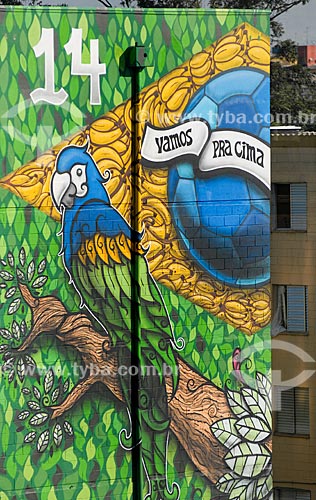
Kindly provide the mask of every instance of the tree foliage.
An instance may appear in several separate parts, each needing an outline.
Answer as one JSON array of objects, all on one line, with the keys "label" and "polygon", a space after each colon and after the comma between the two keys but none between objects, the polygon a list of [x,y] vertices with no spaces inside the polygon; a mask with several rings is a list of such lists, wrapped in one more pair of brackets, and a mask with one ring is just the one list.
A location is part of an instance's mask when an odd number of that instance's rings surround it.
[{"label": "tree foliage", "polygon": [[271,67],[271,111],[273,118],[272,125],[298,125],[307,130],[315,130],[316,126],[316,82],[311,72],[306,68],[298,65],[288,66],[283,66],[278,62],[272,62]]}]

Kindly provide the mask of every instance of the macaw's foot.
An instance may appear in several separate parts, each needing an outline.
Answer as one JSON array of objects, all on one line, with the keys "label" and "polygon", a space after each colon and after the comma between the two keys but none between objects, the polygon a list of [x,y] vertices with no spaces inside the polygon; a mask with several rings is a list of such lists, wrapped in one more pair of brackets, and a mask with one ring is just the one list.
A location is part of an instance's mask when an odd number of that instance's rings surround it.
[{"label": "macaw's foot", "polygon": [[180,497],[180,488],[178,484],[174,482],[169,488],[167,484],[165,477],[160,479],[150,480],[151,492],[145,496],[144,500],[178,500]]}]

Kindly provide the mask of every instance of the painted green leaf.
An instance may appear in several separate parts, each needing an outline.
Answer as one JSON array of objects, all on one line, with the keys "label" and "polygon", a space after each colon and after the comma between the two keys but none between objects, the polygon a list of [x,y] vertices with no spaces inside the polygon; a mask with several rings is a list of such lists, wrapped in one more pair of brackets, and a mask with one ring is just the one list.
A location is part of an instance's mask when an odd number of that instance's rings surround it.
[{"label": "painted green leaf", "polygon": [[229,500],[246,500],[254,498],[253,493],[255,485],[255,481],[250,479],[242,479],[235,483],[235,484],[229,495]]},{"label": "painted green leaf", "polygon": [[63,392],[66,393],[68,391],[69,387],[69,379],[67,379],[63,385]]},{"label": "painted green leaf", "polygon": [[0,277],[6,281],[12,281],[14,278],[14,276],[10,273],[4,270],[1,270],[0,273]]},{"label": "painted green leaf", "polygon": [[37,451],[41,453],[45,451],[49,443],[49,430],[44,430],[40,435],[38,438],[37,443],[37,447],[36,445]]},{"label": "painted green leaf", "polygon": [[5,294],[5,298],[8,298],[6,299],[13,297],[16,292],[17,288],[14,286],[12,287],[11,287],[7,290]]},{"label": "painted green leaf", "polygon": [[238,480],[238,476],[237,476],[232,473],[228,473],[219,478],[216,484],[216,488],[223,493],[229,494],[232,489]]},{"label": "painted green leaf", "polygon": [[7,256],[8,262],[10,266],[10,267],[14,268],[15,262],[15,260],[13,254],[10,252],[8,252]]},{"label": "painted green leaf", "polygon": [[65,431],[69,436],[73,436],[73,429],[71,425],[68,421],[65,421],[63,425]]},{"label": "painted green leaf", "polygon": [[25,355],[25,360],[28,366],[32,366],[35,367],[36,365],[35,361],[33,359],[30,355]]},{"label": "painted green leaf", "polygon": [[42,274],[45,271],[46,267],[46,262],[47,262],[45,258],[42,260],[41,261],[38,266],[38,274]]},{"label": "painted green leaf", "polygon": [[8,329],[3,328],[1,329],[0,330],[0,334],[4,339],[9,340],[12,338],[12,334],[11,333]]},{"label": "painted green leaf", "polygon": [[13,319],[12,326],[12,334],[14,339],[19,340],[20,340],[21,333],[19,324],[14,320]]},{"label": "painted green leaf", "polygon": [[32,288],[38,289],[43,287],[47,281],[47,276],[41,276],[37,278],[33,281]]},{"label": "painted green leaf", "polygon": [[52,369],[51,369],[45,374],[44,381],[44,390],[47,395],[51,390],[53,386],[54,380],[54,374]]},{"label": "painted green leaf", "polygon": [[262,473],[269,463],[271,458],[270,452],[264,446],[254,443],[240,443],[233,448],[225,455],[224,459],[228,467],[239,476],[248,478],[255,477]]},{"label": "painted green leaf", "polygon": [[26,255],[24,247],[23,246],[20,250],[19,255],[19,260],[21,267],[24,267],[26,259]]},{"label": "painted green leaf", "polygon": [[35,271],[35,267],[34,260],[32,260],[29,264],[27,270],[27,278],[28,282],[31,282],[32,278],[33,279]]},{"label": "painted green leaf", "polygon": [[21,299],[19,298],[15,298],[10,304],[8,310],[8,314],[11,315],[17,312],[21,304]]},{"label": "painted green leaf", "polygon": [[18,414],[18,419],[20,420],[24,420],[29,417],[30,413],[29,411],[25,410]]},{"label": "painted green leaf", "polygon": [[40,426],[44,423],[46,422],[49,417],[49,414],[45,412],[39,412],[32,417],[29,422],[31,426]]},{"label": "painted green leaf", "polygon": [[60,390],[58,386],[53,392],[51,397],[52,403],[55,403],[57,400],[59,396],[60,392]]},{"label": "painted green leaf", "polygon": [[235,425],[237,421],[236,419],[226,418],[228,419],[223,419],[216,422],[210,427],[214,435],[221,444],[228,448],[231,448],[242,441],[236,430]]},{"label": "painted green leaf", "polygon": [[247,417],[239,420],[236,424],[236,428],[241,436],[249,441],[254,442],[258,442],[262,441],[266,439],[270,436],[271,431],[268,427],[264,421],[259,418],[255,417]]},{"label": "painted green leaf", "polygon": [[24,271],[21,271],[18,267],[16,270],[16,274],[19,281],[25,281],[25,276],[23,272]]},{"label": "painted green leaf", "polygon": [[256,481],[256,486],[255,495],[257,500],[262,500],[266,498],[268,494],[272,492],[273,488],[273,485],[272,474],[267,475],[269,476],[264,476],[260,478]]},{"label": "painted green leaf", "polygon": [[28,401],[27,404],[30,409],[34,411],[39,411],[41,409],[39,404],[37,403],[39,402],[33,401]]},{"label": "painted green leaf", "polygon": [[272,416],[270,406],[266,401],[265,397],[262,397],[260,393],[254,389],[248,388],[243,388],[241,391],[244,399],[246,403],[252,414],[258,417],[263,419],[265,421],[269,428],[271,428],[272,422]]},{"label": "painted green leaf", "polygon": [[227,395],[227,399],[231,410],[232,410],[234,414],[240,418],[242,418],[249,415],[249,409],[246,404],[240,392],[234,391],[228,391]]},{"label": "painted green leaf", "polygon": [[17,373],[19,378],[22,383],[25,377],[25,366],[24,362],[22,358],[19,358],[17,362]]},{"label": "painted green leaf", "polygon": [[34,431],[30,432],[24,437],[24,443],[29,443],[33,442],[37,435],[38,434]]},{"label": "painted green leaf", "polygon": [[258,372],[257,371],[256,376],[258,391],[265,399],[267,403],[271,403],[272,398],[271,391],[271,382],[268,377],[264,376],[262,373]]},{"label": "painted green leaf", "polygon": [[20,327],[22,337],[24,337],[26,335],[27,331],[27,326],[25,320],[22,320]]},{"label": "painted green leaf", "polygon": [[39,401],[41,400],[41,394],[39,390],[37,389],[39,388],[33,387],[33,393],[36,399]]},{"label": "painted green leaf", "polygon": [[53,439],[56,446],[59,447],[62,441],[63,433],[63,431],[61,425],[58,423],[56,423],[53,432]]}]

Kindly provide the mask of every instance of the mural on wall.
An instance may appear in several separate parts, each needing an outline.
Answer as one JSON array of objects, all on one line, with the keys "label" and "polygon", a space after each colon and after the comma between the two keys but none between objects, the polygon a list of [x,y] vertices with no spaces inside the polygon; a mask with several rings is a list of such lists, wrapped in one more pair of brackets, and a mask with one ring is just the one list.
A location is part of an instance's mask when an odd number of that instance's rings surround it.
[{"label": "mural on wall", "polygon": [[[140,498],[156,500],[193,498],[272,499],[271,446],[269,236],[269,44],[267,34],[269,18],[265,12],[132,10],[110,9],[106,12],[54,9],[26,9],[2,10],[3,22],[0,41],[2,103],[1,150],[2,163],[0,264],[1,310],[0,323],[2,370],[0,393],[1,456],[0,487],[2,498]],[[136,43],[151,47],[154,61],[135,71],[140,93],[134,96],[133,79],[119,72],[124,53]]]}]

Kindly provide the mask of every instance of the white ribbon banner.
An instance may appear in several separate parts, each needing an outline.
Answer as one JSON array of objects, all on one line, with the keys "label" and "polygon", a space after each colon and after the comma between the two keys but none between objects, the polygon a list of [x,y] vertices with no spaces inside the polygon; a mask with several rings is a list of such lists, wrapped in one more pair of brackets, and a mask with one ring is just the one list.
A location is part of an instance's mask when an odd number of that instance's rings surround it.
[{"label": "white ribbon banner", "polygon": [[226,129],[211,131],[207,122],[200,120],[189,120],[173,127],[162,129],[155,128],[147,124],[144,133],[141,152],[143,165],[153,168],[161,168],[164,164],[181,157],[193,155],[199,157],[199,168],[201,172],[206,172],[226,168],[237,169],[249,173],[257,178],[270,188],[270,149],[268,144],[250,134],[236,130]]}]

